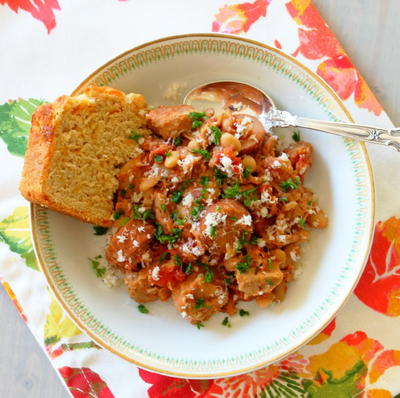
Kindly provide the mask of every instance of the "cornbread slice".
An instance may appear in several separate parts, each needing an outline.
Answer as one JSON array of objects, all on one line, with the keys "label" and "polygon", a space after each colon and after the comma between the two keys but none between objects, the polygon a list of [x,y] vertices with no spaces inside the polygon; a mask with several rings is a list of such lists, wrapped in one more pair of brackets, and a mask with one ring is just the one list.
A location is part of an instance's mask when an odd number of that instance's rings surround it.
[{"label": "cornbread slice", "polygon": [[[137,146],[138,136],[146,136],[151,133],[146,127],[145,115],[147,110],[147,105],[143,96],[136,94],[125,94],[118,90],[107,87],[89,86],[76,96],[61,96],[54,103],[41,105],[33,115],[28,145],[20,187],[21,194],[28,200],[93,224],[110,227],[113,208],[113,197],[118,185],[117,177],[120,166],[141,151]],[[136,140],[128,137],[133,136]]]}]

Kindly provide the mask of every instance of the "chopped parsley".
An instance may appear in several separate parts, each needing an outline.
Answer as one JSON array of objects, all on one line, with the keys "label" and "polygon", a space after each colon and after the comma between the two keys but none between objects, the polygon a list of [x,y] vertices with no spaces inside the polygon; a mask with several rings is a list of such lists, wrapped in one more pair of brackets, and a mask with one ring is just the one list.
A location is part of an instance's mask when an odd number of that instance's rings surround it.
[{"label": "chopped parsley", "polygon": [[94,235],[103,235],[107,233],[108,229],[107,227],[97,226],[93,226],[94,231]]},{"label": "chopped parsley", "polygon": [[134,188],[134,186],[131,182],[128,186],[128,190],[129,188],[130,190]]},{"label": "chopped parsley", "polygon": [[93,270],[95,271],[96,277],[101,278],[105,275],[106,269],[105,267],[101,267],[100,264],[100,262],[98,260],[103,256],[99,255],[93,258],[89,258]]},{"label": "chopped parsley", "polygon": [[143,138],[143,135],[141,135],[134,131],[132,131],[130,135],[129,134],[128,138],[137,142],[139,142],[140,139]]},{"label": "chopped parsley", "polygon": [[123,197],[124,198],[126,194],[127,191],[125,189],[121,189],[120,192],[121,197]]},{"label": "chopped parsley", "polygon": [[181,230],[178,228],[173,228],[172,232],[173,233],[169,235],[165,234],[161,225],[157,223],[156,226],[155,237],[159,242],[163,244],[166,243],[170,243],[172,244],[179,240],[181,236]]},{"label": "chopped parsley", "polygon": [[230,328],[231,328],[232,325],[231,324],[228,317],[225,317],[222,322],[222,325],[227,327]]},{"label": "chopped parsley", "polygon": [[299,142],[301,139],[300,134],[301,133],[297,130],[293,132],[292,138],[295,142]]},{"label": "chopped parsley", "polygon": [[249,243],[253,245],[257,245],[258,244],[258,240],[257,236],[253,235],[250,240]]},{"label": "chopped parsley", "polygon": [[249,271],[251,263],[251,257],[248,255],[245,256],[245,261],[243,262],[238,263],[236,267],[240,272],[241,273],[245,273]]},{"label": "chopped parsley", "polygon": [[220,145],[220,139],[222,135],[222,133],[220,129],[216,126],[211,126],[210,129],[213,135],[213,140],[215,145]]},{"label": "chopped parsley", "polygon": [[179,218],[179,216],[177,212],[172,212],[171,215],[172,220],[176,223],[174,224],[180,225],[181,225],[181,226],[185,224],[186,220],[186,218]]},{"label": "chopped parsley", "polygon": [[204,112],[190,112],[189,114],[189,118],[193,120],[204,120],[206,117],[206,113]]},{"label": "chopped parsley", "polygon": [[266,281],[267,285],[272,286],[274,283],[272,279],[267,279]]},{"label": "chopped parsley", "polygon": [[206,161],[209,161],[211,159],[211,155],[209,151],[205,149],[192,149],[191,152],[194,153],[201,155]]},{"label": "chopped parsley", "polygon": [[313,205],[313,201],[311,200],[307,202],[308,206],[312,206]]},{"label": "chopped parsley", "polygon": [[205,307],[205,303],[203,298],[199,298],[196,300],[195,309],[197,310],[201,308]]},{"label": "chopped parsley", "polygon": [[161,204],[160,206],[161,210],[165,212],[167,209],[166,205],[165,204]]},{"label": "chopped parsley", "polygon": [[203,122],[199,120],[194,120],[192,123],[192,129],[197,129],[202,126]]},{"label": "chopped parsley", "polygon": [[190,275],[193,271],[193,265],[194,264],[190,263],[186,266],[184,273],[185,272],[186,275]]},{"label": "chopped parsley", "polygon": [[213,281],[214,277],[214,272],[209,268],[208,268],[204,276],[204,281],[207,283],[211,283]]},{"label": "chopped parsley", "polygon": [[191,215],[194,217],[197,217],[204,208],[203,204],[202,204],[200,199],[196,199],[195,201],[195,205],[191,211]]},{"label": "chopped parsley", "polygon": [[177,136],[179,137],[175,137],[173,141],[173,145],[176,147],[180,146],[182,142],[182,141],[181,137]]},{"label": "chopped parsley", "polygon": [[224,280],[225,284],[228,285],[232,284],[235,280],[235,277],[232,275],[228,275]]},{"label": "chopped parsley", "polygon": [[181,191],[174,191],[171,196],[171,199],[174,203],[179,204],[181,201],[183,196]]},{"label": "chopped parsley", "polygon": [[136,221],[137,220],[141,219],[141,215],[139,211],[140,206],[138,205],[134,205],[133,210],[133,217]]},{"label": "chopped parsley", "polygon": [[152,210],[150,209],[148,209],[144,211],[142,216],[143,220],[153,219],[155,218]]},{"label": "chopped parsley", "polygon": [[165,252],[161,254],[159,258],[159,263],[161,263],[165,260],[166,260],[169,254],[168,252]]},{"label": "chopped parsley", "polygon": [[243,172],[243,177],[246,178],[250,177],[251,175],[251,170],[249,166],[246,166]]},{"label": "chopped parsley", "polygon": [[199,330],[204,327],[204,324],[200,322],[198,322],[195,324],[196,326]]},{"label": "chopped parsley", "polygon": [[161,163],[163,160],[163,156],[161,155],[155,155],[154,159],[157,163]]},{"label": "chopped parsley", "polygon": [[239,252],[241,251],[244,246],[247,242],[247,240],[246,240],[248,232],[247,231],[243,231],[241,236],[238,240],[236,244],[236,251]]},{"label": "chopped parsley", "polygon": [[252,189],[245,190],[241,192],[241,194],[243,197],[244,198],[243,203],[246,207],[250,207],[253,201],[257,200],[257,195],[256,188],[250,188]]},{"label": "chopped parsley", "polygon": [[209,176],[201,176],[200,179],[200,185],[205,188],[209,182]]},{"label": "chopped parsley", "polygon": [[139,304],[137,307],[139,312],[143,313],[144,314],[148,314],[149,312],[149,311],[145,305],[143,304]]},{"label": "chopped parsley", "polygon": [[237,180],[233,185],[229,187],[224,190],[224,195],[222,195],[226,198],[237,198],[241,194],[239,182]]},{"label": "chopped parsley", "polygon": [[210,233],[210,237],[215,237],[216,235],[216,226],[211,226],[210,228],[209,235]]},{"label": "chopped parsley", "polygon": [[273,262],[272,258],[268,258],[267,263],[268,261],[268,270],[271,271],[272,271],[273,267]]},{"label": "chopped parsley", "polygon": [[243,309],[240,309],[239,311],[239,315],[242,317],[251,315],[250,314],[250,312]]},{"label": "chopped parsley", "polygon": [[174,261],[175,265],[180,266],[182,266],[183,262],[181,257],[178,255],[174,255]]},{"label": "chopped parsley", "polygon": [[300,182],[299,177],[295,177],[294,179],[290,178],[287,180],[280,183],[280,187],[282,188],[284,192],[288,192],[288,191],[296,189],[300,184]]},{"label": "chopped parsley", "polygon": [[286,196],[282,196],[281,198],[280,196],[280,201],[284,203],[287,203],[288,202],[288,198]]},{"label": "chopped parsley", "polygon": [[112,216],[114,220],[118,220],[124,213],[124,211],[120,208],[118,209],[114,212],[113,216]]},{"label": "chopped parsley", "polygon": [[306,225],[306,223],[305,219],[301,218],[298,220],[298,222],[299,226],[304,229]]},{"label": "chopped parsley", "polygon": [[172,153],[168,151],[166,152],[165,153],[165,157],[169,157],[173,154]]},{"label": "chopped parsley", "polygon": [[218,168],[214,167],[214,176],[218,185],[221,186],[222,186],[225,180],[226,178],[227,180],[227,175],[220,170]]}]

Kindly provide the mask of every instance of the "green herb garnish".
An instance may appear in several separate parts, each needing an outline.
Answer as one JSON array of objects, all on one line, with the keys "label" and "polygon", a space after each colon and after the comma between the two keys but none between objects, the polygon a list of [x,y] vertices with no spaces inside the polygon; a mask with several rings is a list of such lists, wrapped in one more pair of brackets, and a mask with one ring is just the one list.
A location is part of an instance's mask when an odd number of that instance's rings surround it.
[{"label": "green herb garnish", "polygon": [[202,204],[200,199],[196,199],[195,201],[195,205],[191,211],[191,215],[194,217],[197,217],[204,208],[203,204]]},{"label": "green herb garnish", "polygon": [[161,204],[160,206],[161,210],[165,212],[167,209],[166,205],[165,204]]},{"label": "green herb garnish", "polygon": [[272,258],[268,258],[267,263],[268,261],[268,270],[271,271],[272,271],[273,267],[273,262]]},{"label": "green herb garnish", "polygon": [[266,281],[267,285],[272,286],[274,283],[272,279],[267,279]]},{"label": "green herb garnish", "polygon": [[143,220],[154,219],[155,217],[153,211],[150,209],[148,209],[144,211],[142,217]]},{"label": "green herb garnish", "polygon": [[186,266],[184,273],[185,272],[186,275],[190,275],[193,271],[193,265],[194,264],[190,263]]},{"label": "green herb garnish", "polygon": [[114,220],[118,220],[121,216],[122,214],[123,216],[124,212],[121,208],[119,209],[118,209],[114,212],[113,217]]},{"label": "green herb garnish", "polygon": [[227,175],[220,170],[218,168],[214,167],[214,176],[218,185],[221,186],[222,186],[225,180],[226,178],[227,180]]},{"label": "green herb garnish", "polygon": [[294,179],[289,178],[289,179],[280,183],[280,187],[282,188],[284,192],[288,192],[288,191],[296,189],[299,186],[300,182],[299,177],[295,177]]},{"label": "green herb garnish", "polygon": [[181,236],[182,231],[178,228],[173,228],[172,232],[173,233],[169,235],[165,234],[160,224],[156,224],[156,231],[154,236],[159,242],[163,244],[168,243],[172,244],[179,240]]},{"label": "green herb garnish", "polygon": [[100,266],[100,262],[98,260],[103,256],[99,255],[94,258],[89,258],[93,270],[95,271],[96,277],[101,278],[105,275],[106,269],[107,268],[103,267]]},{"label": "green herb garnish", "polygon": [[198,310],[200,308],[205,307],[205,303],[203,298],[199,298],[196,300],[195,309]]},{"label": "green herb garnish", "polygon": [[250,240],[249,243],[253,245],[257,245],[258,244],[258,240],[257,236],[253,235]]},{"label": "green herb garnish", "polygon": [[293,132],[292,138],[295,142],[299,142],[301,139],[300,134],[301,133],[297,130]]},{"label": "green herb garnish", "polygon": [[141,215],[139,211],[140,206],[138,205],[134,205],[133,210],[133,217],[136,221],[137,220],[141,219]]},{"label": "green herb garnish", "polygon": [[211,158],[211,154],[205,149],[192,149],[191,152],[194,153],[201,155],[206,161],[209,161]]},{"label": "green herb garnish", "polygon": [[305,219],[301,218],[298,220],[298,222],[299,226],[304,229],[306,225],[306,223]]},{"label": "green herb garnish", "polygon": [[241,193],[240,189],[240,185],[238,181],[236,181],[233,185],[229,187],[224,190],[224,195],[222,195],[226,198],[237,198]]},{"label": "green herb garnish", "polygon": [[155,155],[154,159],[157,163],[161,163],[163,160],[164,159],[162,155]]},{"label": "green herb garnish", "polygon": [[214,272],[209,268],[208,268],[204,276],[204,281],[207,283],[211,283],[213,281],[214,277]]},{"label": "green herb garnish", "polygon": [[179,137],[175,137],[173,141],[173,145],[176,147],[180,146],[182,142],[182,139],[178,136]]},{"label": "green herb garnish", "polygon": [[174,191],[171,196],[171,199],[174,203],[179,204],[181,201],[183,196],[181,191]]},{"label": "green herb garnish", "polygon": [[249,166],[246,166],[243,172],[243,177],[246,178],[250,177],[251,175],[251,170]]},{"label": "green herb garnish", "polygon": [[176,224],[181,226],[185,224],[186,220],[186,218],[179,218],[179,216],[177,212],[172,212],[171,215],[172,220],[176,223]]},{"label": "green herb garnish", "polygon": [[215,237],[216,235],[216,226],[211,226],[210,229],[209,234],[210,232],[210,237]]},{"label": "green herb garnish", "polygon": [[129,134],[128,138],[133,140],[137,142],[139,142],[140,139],[143,138],[143,135],[141,135],[134,131],[132,131],[130,135]]},{"label": "green herb garnish", "polygon": [[246,237],[247,239],[247,231],[243,231],[241,236],[238,240],[236,246],[236,251],[239,252],[241,251],[244,246],[247,242]]},{"label": "green herb garnish", "polygon": [[282,196],[281,198],[280,196],[280,201],[284,203],[287,203],[288,202],[288,198],[286,196]]},{"label": "green herb garnish", "polygon": [[250,207],[253,201],[257,200],[257,195],[256,188],[250,188],[252,189],[245,190],[241,192],[241,194],[243,197],[244,198],[243,203],[246,207]]},{"label": "green herb garnish", "polygon": [[165,252],[161,254],[159,258],[159,263],[161,263],[165,260],[166,260],[169,254],[168,252]]},{"label": "green herb garnish", "polygon": [[242,317],[251,315],[250,314],[250,312],[243,309],[240,309],[239,311],[239,315]]},{"label": "green herb garnish", "polygon": [[183,262],[181,257],[179,255],[175,255],[173,256],[175,265],[180,266],[182,266]]},{"label": "green herb garnish", "polygon": [[140,303],[137,307],[139,311],[140,312],[144,314],[148,314],[149,312],[149,311],[145,305],[141,304]]},{"label": "green herb garnish", "polygon": [[93,226],[94,231],[94,235],[103,235],[107,233],[108,229],[107,227],[97,226]]},{"label": "green herb garnish", "polygon": [[243,262],[238,263],[236,267],[240,272],[240,273],[244,273],[249,271],[251,263],[251,257],[248,255],[245,256],[245,261]]},{"label": "green herb garnish", "polygon": [[227,327],[230,328],[231,328],[231,324],[228,317],[225,317],[222,322],[222,325]]},{"label": "green herb garnish", "polygon": [[213,140],[215,145],[220,145],[220,139],[222,135],[222,133],[220,129],[216,126],[211,126],[210,129],[213,135]]},{"label": "green herb garnish", "polygon": [[199,330],[204,327],[204,324],[200,322],[198,322],[195,324],[196,326]]},{"label": "green herb garnish", "polygon": [[189,114],[189,118],[193,120],[204,120],[206,117],[206,113],[204,112],[190,112]]},{"label": "green herb garnish", "polygon": [[205,188],[209,182],[209,176],[201,176],[200,179],[200,186],[201,184],[203,188]]},{"label": "green herb garnish", "polygon": [[199,120],[194,120],[192,123],[192,129],[197,129],[202,126],[203,122]]},{"label": "green herb garnish", "polygon": [[128,186],[128,190],[129,188],[130,190],[134,188],[134,186],[131,182]]}]

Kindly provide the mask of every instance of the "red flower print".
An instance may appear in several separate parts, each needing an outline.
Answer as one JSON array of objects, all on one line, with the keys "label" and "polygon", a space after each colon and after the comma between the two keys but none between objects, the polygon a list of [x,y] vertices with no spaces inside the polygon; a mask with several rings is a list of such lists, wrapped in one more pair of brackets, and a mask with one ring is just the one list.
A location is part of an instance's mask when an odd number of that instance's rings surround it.
[{"label": "red flower print", "polygon": [[61,10],[57,0],[0,0],[0,4],[3,5],[7,4],[14,12],[18,13],[19,9],[29,12],[34,18],[42,22],[46,27],[49,34],[56,25],[56,22],[54,13],[54,9]]},{"label": "red flower print", "polygon": [[361,108],[367,109],[377,115],[382,112],[382,108],[369,88],[361,76],[351,63],[344,50],[317,10],[313,5],[310,0],[292,0],[285,4],[289,15],[299,24],[298,32],[299,46],[292,55],[296,57],[301,53],[305,58],[315,60],[323,60],[317,69],[317,73],[334,89],[341,99],[346,100],[353,94],[355,103]]},{"label": "red flower print", "polygon": [[223,6],[215,16],[215,20],[212,24],[212,32],[234,33],[238,34],[243,32],[247,32],[253,23],[257,21],[261,17],[265,17],[266,15],[268,5],[273,0],[256,0],[252,3],[248,3],[248,2],[237,4]]},{"label": "red flower print", "polygon": [[363,303],[377,311],[389,316],[400,316],[400,219],[393,217],[384,222],[378,222],[375,228],[375,234],[369,258],[363,274],[355,290],[355,294]]},{"label": "red flower print", "polygon": [[82,368],[63,367],[59,369],[59,371],[74,398],[115,398],[114,396],[106,384],[97,373],[86,367]]},{"label": "red flower print", "polygon": [[209,396],[208,394],[210,387],[213,383],[213,380],[194,380],[182,379],[156,374],[139,368],[139,375],[146,383],[153,384],[148,390],[149,398],[157,398],[161,397],[170,398],[199,398]]},{"label": "red flower print", "polygon": [[333,319],[321,332],[308,343],[308,345],[314,345],[318,344],[327,339],[330,337],[336,326],[336,319]]}]

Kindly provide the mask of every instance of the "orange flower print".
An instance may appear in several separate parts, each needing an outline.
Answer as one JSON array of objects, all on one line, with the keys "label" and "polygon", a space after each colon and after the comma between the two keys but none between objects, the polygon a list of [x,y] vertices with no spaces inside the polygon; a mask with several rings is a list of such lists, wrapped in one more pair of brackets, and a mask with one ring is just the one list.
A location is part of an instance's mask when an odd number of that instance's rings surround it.
[{"label": "orange flower print", "polygon": [[369,258],[363,274],[355,290],[356,296],[365,304],[371,308],[379,312],[392,317],[400,316],[400,219],[393,217],[384,222],[378,222],[375,228],[375,234]]},{"label": "orange flower print", "polygon": [[237,34],[248,31],[252,24],[257,21],[261,17],[265,17],[266,15],[268,5],[273,0],[256,0],[252,3],[247,3],[249,2],[231,5],[224,5],[215,16],[215,19],[212,24],[212,32],[219,32]]},{"label": "orange flower print", "polygon": [[354,101],[361,108],[367,109],[378,116],[383,110],[373,94],[361,76],[352,64],[334,35],[310,0],[290,0],[286,5],[287,10],[290,15],[299,26],[298,31],[299,46],[292,55],[296,57],[300,54],[308,59],[317,60],[323,60],[317,69],[317,73],[334,89],[341,99],[345,100],[354,94]]},{"label": "orange flower print", "polygon": [[308,343],[310,345],[315,345],[320,343],[323,341],[324,341],[330,337],[336,326],[336,321],[334,318],[321,332]]},{"label": "orange flower print", "polygon": [[57,0],[43,0],[39,1],[31,0],[0,0],[0,5],[8,5],[10,9],[17,13],[20,9],[29,12],[32,16],[34,18],[40,21],[44,24],[46,28],[49,34],[53,28],[54,29],[56,25],[56,21],[54,13],[54,10],[61,10]]},{"label": "orange flower print", "polygon": [[20,315],[25,322],[27,322],[28,321],[26,316],[24,312],[22,307],[16,297],[8,282],[1,280],[1,284],[2,283],[4,288],[12,301],[14,305],[17,309]]}]

